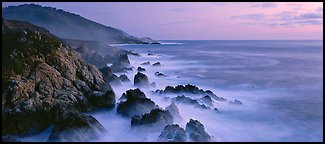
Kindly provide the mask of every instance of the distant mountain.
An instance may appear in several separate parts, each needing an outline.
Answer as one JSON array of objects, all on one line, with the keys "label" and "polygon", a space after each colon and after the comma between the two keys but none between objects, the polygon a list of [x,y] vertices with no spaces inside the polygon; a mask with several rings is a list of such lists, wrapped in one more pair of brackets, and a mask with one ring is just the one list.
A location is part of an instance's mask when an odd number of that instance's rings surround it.
[{"label": "distant mountain", "polygon": [[103,25],[84,18],[78,15],[58,9],[50,7],[42,7],[41,5],[31,4],[23,4],[25,5],[14,6],[10,6],[2,9],[2,17],[9,20],[15,20],[26,21],[38,26],[43,27],[53,34],[61,38],[66,39],[72,39],[92,41],[101,41],[110,44],[132,43],[141,44],[148,44],[150,43],[157,44],[158,42],[149,38],[139,38],[129,35],[121,30],[108,26]]}]

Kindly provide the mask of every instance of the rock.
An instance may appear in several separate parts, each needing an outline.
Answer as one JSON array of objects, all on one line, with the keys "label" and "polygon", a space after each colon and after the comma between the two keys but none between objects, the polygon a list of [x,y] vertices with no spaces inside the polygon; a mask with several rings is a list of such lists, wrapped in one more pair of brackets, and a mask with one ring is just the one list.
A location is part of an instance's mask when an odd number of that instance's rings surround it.
[{"label": "rock", "polygon": [[172,125],[167,125],[159,136],[158,139],[159,142],[186,142],[187,138],[186,133],[184,129],[178,126],[180,125],[177,124],[170,124]]},{"label": "rock", "polygon": [[149,82],[148,81],[148,77],[144,74],[140,72],[139,72],[135,75],[134,80],[134,85],[137,86],[141,87],[146,86],[148,86]]},{"label": "rock", "polygon": [[167,106],[165,110],[168,110],[172,115],[174,119],[174,120],[179,121],[183,120],[182,119],[181,114],[180,116],[179,110],[177,106],[173,101],[171,104],[172,105]]},{"label": "rock", "polygon": [[110,67],[104,67],[99,69],[103,75],[104,78],[108,78],[114,75],[113,74],[113,73]]},{"label": "rock", "polygon": [[90,103],[96,107],[100,108],[109,107],[111,108],[114,107],[116,101],[115,99],[115,95],[114,91],[110,90],[108,90],[104,93],[98,91],[94,91],[91,95],[87,97]]},{"label": "rock", "polygon": [[203,125],[204,124],[202,124],[197,120],[190,119],[190,120],[186,125],[186,129],[185,129],[188,134],[190,139],[195,142],[207,142],[209,141],[211,137],[207,134]]},{"label": "rock", "polygon": [[124,74],[123,74],[119,76],[120,81],[125,82],[127,82],[131,80]]},{"label": "rock", "polygon": [[144,62],[139,65],[150,65],[150,64],[149,60],[148,62]]},{"label": "rock", "polygon": [[208,106],[213,107],[213,102],[210,96],[207,95],[201,98],[200,99],[204,104]]},{"label": "rock", "polygon": [[159,62],[155,62],[157,63],[152,64],[152,66],[161,66],[161,63]]},{"label": "rock", "polygon": [[109,83],[112,85],[119,85],[117,86],[121,85],[121,79],[120,81],[119,77],[117,77],[114,73],[112,76],[108,78]]},{"label": "rock", "polygon": [[110,83],[110,84],[117,85],[121,85],[121,82],[119,78],[114,74],[113,73],[110,67],[106,67],[99,69],[102,73],[105,80],[106,81]]},{"label": "rock", "polygon": [[13,136],[9,135],[10,136],[2,136],[2,142],[22,142],[20,140]]},{"label": "rock", "polygon": [[135,125],[139,125],[142,117],[139,115],[134,115],[131,120],[131,126]]},{"label": "rock", "polygon": [[138,66],[137,71],[141,72],[142,71],[146,71],[145,68],[139,67]]},{"label": "rock", "polygon": [[209,109],[208,107],[203,104],[198,104],[200,103],[196,100],[190,98],[183,95],[179,96],[178,96],[172,99],[174,101],[180,103],[189,104],[199,108],[205,109]]},{"label": "rock", "polygon": [[152,53],[148,53],[148,56],[155,55]]},{"label": "rock", "polygon": [[[52,35],[46,30],[28,23],[16,21],[3,21],[3,31],[2,33],[3,41],[11,41],[2,47],[3,58],[8,60],[2,63],[2,71],[3,75],[2,80],[3,84],[2,89],[2,123],[2,135],[23,135],[34,134],[42,131],[49,127],[54,121],[54,112],[58,109],[65,111],[78,113],[93,110],[99,107],[106,106],[111,106],[116,102],[113,102],[115,95],[109,84],[106,84],[101,72],[94,66],[87,63],[76,53],[62,44],[58,38]],[[108,90],[112,91],[102,98],[98,98],[98,94],[105,94]],[[102,103],[93,102],[93,99],[99,99]]]},{"label": "rock", "polygon": [[151,87],[155,88],[156,87],[156,83],[155,82],[151,82],[150,85]]},{"label": "rock", "polygon": [[149,112],[153,109],[157,108],[159,106],[156,106],[154,102],[147,98],[146,98],[145,94],[138,89],[134,89],[136,90],[128,90],[125,95],[124,93],[121,98],[122,99],[126,99],[126,101],[123,101],[119,103],[117,109],[117,113],[119,113],[124,116],[131,117],[135,115],[142,115]]},{"label": "rock", "polygon": [[98,134],[101,134],[107,131],[105,129],[94,117],[88,115],[82,114],[68,113],[64,113],[58,117],[58,120],[55,126],[52,131],[51,135],[50,135],[48,140],[54,142],[52,141],[59,142],[69,142],[87,141],[92,140],[96,138]]},{"label": "rock", "polygon": [[135,116],[131,119],[134,120],[133,125],[132,125],[132,121],[131,123],[131,127],[132,126],[140,125],[143,125],[159,127],[164,127],[169,124],[172,124],[173,122],[173,117],[169,111],[167,110],[162,110],[158,108],[151,110],[151,112],[149,113],[145,113],[141,118],[138,124],[137,125],[138,116]]},{"label": "rock", "polygon": [[244,104],[240,101],[236,99],[233,101],[229,101],[229,104],[237,105],[241,105]]},{"label": "rock", "polygon": [[159,77],[167,77],[167,76],[159,72],[155,72],[155,75]]}]

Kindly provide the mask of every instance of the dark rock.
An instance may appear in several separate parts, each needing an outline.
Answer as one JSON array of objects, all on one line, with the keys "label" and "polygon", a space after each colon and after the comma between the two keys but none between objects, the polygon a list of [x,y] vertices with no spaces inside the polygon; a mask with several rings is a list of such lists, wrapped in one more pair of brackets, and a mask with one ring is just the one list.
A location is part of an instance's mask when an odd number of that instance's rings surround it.
[{"label": "dark rock", "polygon": [[148,86],[149,82],[148,81],[148,77],[144,74],[140,72],[139,72],[135,75],[134,80],[134,85],[137,86],[143,87],[144,86]]},{"label": "dark rock", "polygon": [[120,81],[119,77],[114,74],[112,76],[107,79],[111,85],[121,85],[121,79]]},{"label": "dark rock", "polygon": [[151,82],[150,85],[151,87],[155,88],[156,87],[156,83],[155,82]]},{"label": "dark rock", "polygon": [[135,125],[139,125],[142,117],[139,115],[134,115],[131,120],[131,126]]},{"label": "dark rock", "polygon": [[190,120],[186,125],[186,129],[185,129],[189,136],[189,138],[195,142],[207,142],[209,141],[211,137],[207,134],[203,125],[204,124],[202,124],[197,120],[190,119]]},{"label": "dark rock", "polygon": [[114,74],[113,73],[110,67],[106,67],[99,69],[102,73],[105,80],[106,81],[110,83],[110,84],[117,85],[121,85],[121,82],[119,78]]},{"label": "dark rock", "polygon": [[200,99],[205,105],[213,107],[213,102],[210,96],[207,95],[201,98]]},{"label": "dark rock", "polygon": [[123,74],[119,76],[120,81],[125,82],[127,82],[131,80],[124,74]]},{"label": "dark rock", "polygon": [[125,99],[127,100],[119,103],[117,108],[117,112],[124,116],[133,117],[131,116],[138,115],[142,115],[142,114],[150,112],[153,109],[157,108],[159,106],[156,106],[154,102],[147,98],[146,98],[145,94],[138,89],[134,89],[136,90],[128,90],[125,95],[124,93],[121,98],[121,99]]},{"label": "dark rock", "polygon": [[87,97],[90,103],[95,106],[99,108],[110,107],[114,107],[116,101],[115,99],[115,95],[114,91],[110,90],[108,90],[104,93],[97,91],[92,92],[92,94],[91,95]]},{"label": "dark rock", "polygon": [[150,65],[150,64],[149,60],[148,62],[144,62],[139,65]]},{"label": "dark rock", "polygon": [[155,54],[152,53],[148,53],[148,56],[153,55]]},{"label": "dark rock", "polygon": [[157,63],[152,64],[152,66],[161,66],[161,63],[159,62],[155,62]]},{"label": "dark rock", "polygon": [[233,101],[229,101],[229,104],[237,105],[241,105],[244,104],[240,101],[236,99]]},{"label": "dark rock", "polygon": [[114,75],[113,74],[113,73],[110,67],[104,67],[99,69],[103,75],[104,78],[108,78]]},{"label": "dark rock", "polygon": [[178,96],[172,99],[174,101],[180,103],[189,104],[199,108],[205,109],[209,109],[208,107],[203,104],[198,104],[200,103],[196,100],[190,98],[183,95],[179,96]]},{"label": "dark rock", "polygon": [[167,76],[159,72],[155,72],[155,75],[159,77],[167,77]]},{"label": "dark rock", "polygon": [[10,136],[2,136],[2,142],[22,142],[20,140],[13,136],[9,135]]},{"label": "dark rock", "polygon": [[175,120],[179,121],[183,119],[182,118],[179,112],[179,110],[177,106],[173,101],[171,104],[172,105],[167,106],[166,109],[167,110],[171,113],[174,119]]},{"label": "dark rock", "polygon": [[[150,113],[146,113],[142,116],[140,121],[138,125],[147,125],[159,127],[163,127],[169,124],[172,124],[173,122],[173,117],[169,111],[167,110],[162,110],[158,108],[151,110],[151,112]],[[138,118],[137,116],[131,119],[136,119],[134,120],[134,124],[136,124]],[[131,125],[131,126],[134,126],[136,125],[133,125],[132,124],[132,122]]]},{"label": "dark rock", "polygon": [[142,71],[146,71],[145,68],[139,67],[138,66],[137,71],[141,72]]},{"label": "dark rock", "polygon": [[159,136],[158,139],[159,142],[186,142],[186,138],[187,139],[186,133],[184,129],[178,126],[180,125],[176,124],[170,124],[172,125],[167,125]]},{"label": "dark rock", "polygon": [[49,137],[49,141],[56,141],[60,142],[65,141],[70,141],[74,142],[81,141],[87,141],[95,139],[99,133],[100,134],[106,132],[105,128],[93,117],[88,115],[82,114],[68,113],[64,113],[58,117],[58,120],[55,126],[52,131],[51,135]]}]

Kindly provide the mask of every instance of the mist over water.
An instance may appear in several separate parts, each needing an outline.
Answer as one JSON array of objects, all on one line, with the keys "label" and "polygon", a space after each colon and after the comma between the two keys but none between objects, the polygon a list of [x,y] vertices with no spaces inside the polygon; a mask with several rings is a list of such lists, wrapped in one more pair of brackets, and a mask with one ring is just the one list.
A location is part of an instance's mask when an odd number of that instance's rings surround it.
[{"label": "mist over water", "polygon": [[[138,65],[146,69],[143,73],[147,75],[150,82],[156,82],[156,88],[149,87],[140,89],[161,108],[165,108],[171,104],[171,100],[151,93],[157,89],[163,89],[168,85],[172,86],[190,84],[195,85],[201,89],[213,91],[217,95],[232,101],[236,99],[242,101],[244,105],[232,105],[227,102],[214,101],[213,105],[219,109],[220,113],[196,108],[190,105],[177,103],[182,120],[173,121],[185,129],[186,123],[191,119],[197,119],[203,124],[207,133],[211,136],[213,141],[323,141],[323,41],[162,41],[168,44],[156,45],[123,45],[119,47],[139,53],[141,57],[129,55],[129,59],[134,70],[126,73],[116,73],[117,75],[126,74],[132,82],[123,82],[121,86],[112,86],[116,95],[116,102],[126,90],[136,88],[133,84],[134,76],[137,72]],[[139,129],[131,128],[131,119],[123,117],[116,113],[116,107],[111,110],[104,110],[88,113],[93,116],[107,129],[107,133],[101,135],[95,141],[156,141],[163,129]],[[50,129],[41,134],[24,139],[27,141],[44,140],[50,134]],[[163,66],[139,65],[147,61],[151,63],[160,62]],[[154,72],[161,72],[168,77],[156,77]],[[176,97],[177,95],[170,94],[165,97]]]}]

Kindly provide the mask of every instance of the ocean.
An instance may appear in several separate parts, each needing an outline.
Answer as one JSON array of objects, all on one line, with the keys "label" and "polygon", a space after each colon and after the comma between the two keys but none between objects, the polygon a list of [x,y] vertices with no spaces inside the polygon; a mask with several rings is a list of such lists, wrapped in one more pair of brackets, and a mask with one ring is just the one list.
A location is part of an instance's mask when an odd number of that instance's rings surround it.
[{"label": "ocean", "polygon": [[[147,75],[150,82],[156,82],[156,88],[142,89],[156,104],[163,108],[169,105],[171,101],[167,101],[160,97],[152,94],[151,90],[162,89],[169,85],[174,86],[181,84],[193,84],[204,90],[211,90],[217,95],[230,100],[239,99],[244,105],[233,105],[216,101],[213,105],[219,109],[221,113],[210,113],[181,104],[177,105],[184,120],[175,122],[184,128],[190,118],[199,120],[204,126],[207,133],[211,135],[214,141],[287,141],[323,141],[323,41],[292,40],[271,40],[267,41],[235,40],[209,40],[205,41],[195,40],[164,40],[161,45],[115,45],[115,46],[135,52],[142,56],[129,55],[130,62],[134,69],[126,74],[132,82],[138,65],[146,69],[143,73]],[[162,130],[152,131],[136,131],[130,127],[130,120],[116,114],[116,108],[110,111],[106,110],[88,113],[93,116],[109,131],[94,141],[156,141]],[[126,90],[135,88],[132,83],[124,83],[120,86],[113,86],[117,100]],[[41,141],[46,138],[47,131],[39,135],[24,139],[29,142],[37,139]],[[139,65],[147,60],[151,63],[160,62],[163,66]],[[156,77],[154,72],[161,72],[168,77]],[[118,76],[124,73],[117,73]]]}]

